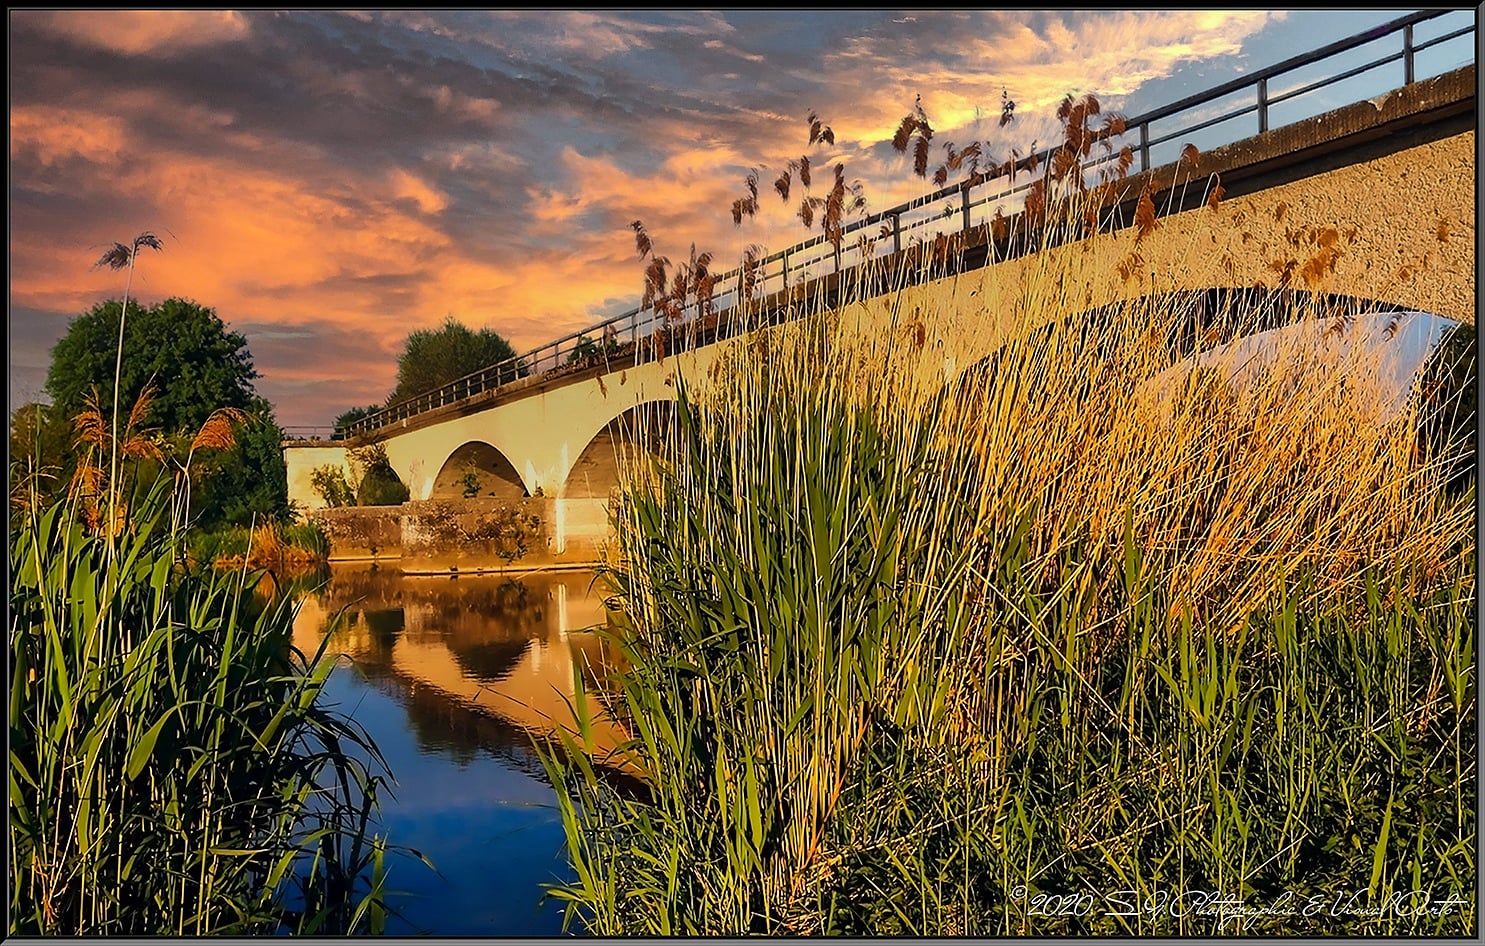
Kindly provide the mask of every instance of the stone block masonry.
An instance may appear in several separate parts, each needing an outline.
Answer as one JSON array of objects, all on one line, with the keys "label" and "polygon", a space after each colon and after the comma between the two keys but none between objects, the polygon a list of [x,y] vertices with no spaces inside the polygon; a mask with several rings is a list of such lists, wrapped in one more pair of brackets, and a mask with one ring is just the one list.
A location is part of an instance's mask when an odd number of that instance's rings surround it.
[{"label": "stone block masonry", "polygon": [[509,501],[485,498],[409,502],[400,506],[330,508],[311,511],[309,517],[320,524],[331,542],[330,561],[395,559],[404,573],[461,571],[472,572],[588,566],[602,561],[609,533],[604,501],[535,497]]}]

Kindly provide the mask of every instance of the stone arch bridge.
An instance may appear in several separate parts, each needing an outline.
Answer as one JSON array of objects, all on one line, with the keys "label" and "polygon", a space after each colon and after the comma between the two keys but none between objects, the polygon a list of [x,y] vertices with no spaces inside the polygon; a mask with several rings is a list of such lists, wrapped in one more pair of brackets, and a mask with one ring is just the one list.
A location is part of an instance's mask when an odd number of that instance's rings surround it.
[{"label": "stone arch bridge", "polygon": [[[702,380],[720,353],[741,338],[726,316],[746,310],[755,319],[779,321],[813,298],[868,327],[898,315],[923,321],[929,345],[942,350],[945,372],[959,370],[996,349],[1029,272],[1043,254],[1062,254],[1060,270],[1077,278],[1087,309],[1136,295],[1199,287],[1289,288],[1343,294],[1475,322],[1475,69],[1472,64],[1303,121],[1150,167],[1119,182],[1109,228],[1032,253],[1021,213],[972,225],[969,187],[948,188],[923,200],[935,216],[946,198],[963,201],[963,226],[912,245],[886,247],[873,271],[891,273],[894,290],[874,296],[849,267],[813,280],[789,283],[791,257],[783,253],[777,290],[701,324],[685,349],[658,359],[654,337],[637,339],[625,355],[589,358],[557,371],[535,374],[398,413],[386,412],[344,441],[292,441],[285,444],[291,498],[310,511],[324,505],[310,485],[310,472],[325,465],[348,466],[347,448],[378,441],[416,504],[466,497],[539,504],[550,561],[592,556],[593,543],[606,533],[605,501],[616,482],[615,447],[631,433],[636,412],[673,399],[677,381]],[[1144,236],[1116,221],[1132,221],[1140,194],[1150,194],[1159,214],[1158,227]],[[1219,185],[1225,193],[1220,201],[1208,200]]]}]

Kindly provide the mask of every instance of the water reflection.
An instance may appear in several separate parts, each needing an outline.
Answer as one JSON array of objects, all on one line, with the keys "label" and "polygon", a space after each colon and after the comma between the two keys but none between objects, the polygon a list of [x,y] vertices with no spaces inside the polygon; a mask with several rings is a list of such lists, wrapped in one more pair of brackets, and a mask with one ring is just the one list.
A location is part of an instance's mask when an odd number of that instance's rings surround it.
[{"label": "water reflection", "polygon": [[302,598],[295,626],[295,644],[306,653],[314,653],[327,631],[331,634],[329,653],[347,656],[377,688],[401,701],[418,744],[424,751],[446,751],[465,763],[481,751],[492,752],[531,772],[541,770],[531,747],[532,737],[551,738],[559,727],[576,734],[574,670],[583,673],[583,702],[591,718],[596,760],[621,772],[627,769],[615,751],[625,738],[623,730],[606,717],[591,693],[604,685],[605,650],[590,629],[606,620],[602,593],[589,572],[545,573],[517,579],[501,576],[446,578],[408,577],[387,569],[335,566],[319,590]]},{"label": "water reflection", "polygon": [[[586,572],[547,573],[516,581],[496,576],[448,578],[404,577],[394,570],[336,564],[326,573],[287,581],[283,589],[298,601],[294,643],[312,655],[329,632],[327,656],[343,655],[355,664],[336,668],[326,689],[326,700],[366,728],[382,751],[396,780],[392,794],[382,798],[379,831],[393,843],[421,851],[437,865],[436,875],[409,858],[390,866],[388,885],[401,892],[387,932],[490,936],[554,935],[561,930],[560,904],[543,898],[541,884],[574,879],[562,850],[563,832],[552,789],[531,744],[562,727],[575,730],[573,669],[583,674],[585,693],[599,688],[604,676],[604,649],[588,629],[606,619],[601,592]],[[589,697],[600,757],[623,740],[623,732],[603,717]],[[604,771],[622,787],[639,790],[637,781],[619,766]]]}]

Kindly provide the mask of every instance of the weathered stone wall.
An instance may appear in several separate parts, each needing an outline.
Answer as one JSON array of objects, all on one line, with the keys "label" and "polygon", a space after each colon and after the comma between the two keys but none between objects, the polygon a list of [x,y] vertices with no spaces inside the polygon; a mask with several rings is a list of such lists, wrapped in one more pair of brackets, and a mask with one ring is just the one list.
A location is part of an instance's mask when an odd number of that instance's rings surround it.
[{"label": "weathered stone wall", "polygon": [[605,500],[536,497],[509,501],[486,498],[411,502],[398,506],[324,508],[310,511],[307,517],[319,524],[331,542],[331,561],[397,559],[403,572],[484,571],[592,564],[604,560],[611,537]]},{"label": "weathered stone wall", "polygon": [[347,560],[398,558],[402,553],[401,506],[359,506],[315,509],[306,513],[309,519],[318,523],[330,541],[330,561]]},{"label": "weathered stone wall", "polygon": [[578,533],[568,536],[565,528],[569,502],[548,497],[534,497],[509,501],[487,498],[409,502],[400,507],[402,566],[404,572],[459,570],[472,571],[511,568],[534,568],[591,563],[600,559],[607,532],[587,522],[590,516],[580,517]]}]

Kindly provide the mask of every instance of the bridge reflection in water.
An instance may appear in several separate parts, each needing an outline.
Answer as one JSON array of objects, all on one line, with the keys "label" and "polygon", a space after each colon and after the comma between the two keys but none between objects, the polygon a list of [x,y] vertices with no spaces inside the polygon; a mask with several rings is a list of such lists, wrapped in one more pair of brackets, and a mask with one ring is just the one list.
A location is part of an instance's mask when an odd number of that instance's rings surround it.
[{"label": "bridge reflection in water", "polygon": [[605,621],[603,594],[590,571],[557,572],[527,576],[407,577],[394,570],[335,566],[323,588],[302,598],[295,625],[295,646],[312,655],[338,612],[345,611],[332,633],[328,653],[348,658],[370,683],[402,703],[419,746],[426,750],[446,750],[465,760],[481,750],[497,754],[534,775],[542,770],[531,746],[532,738],[552,739],[559,727],[576,734],[574,668],[581,670],[584,682],[583,702],[591,719],[596,760],[621,777],[632,772],[615,751],[626,737],[622,729],[606,717],[593,693],[605,685],[605,649],[591,628]]}]

